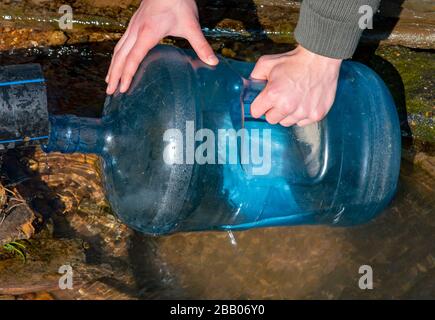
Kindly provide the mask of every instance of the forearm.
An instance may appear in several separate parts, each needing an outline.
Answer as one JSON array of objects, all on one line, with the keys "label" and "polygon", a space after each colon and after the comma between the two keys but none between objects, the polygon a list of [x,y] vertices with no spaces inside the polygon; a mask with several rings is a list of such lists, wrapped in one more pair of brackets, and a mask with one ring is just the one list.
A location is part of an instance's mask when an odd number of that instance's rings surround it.
[{"label": "forearm", "polygon": [[374,14],[379,6],[380,0],[303,0],[300,13],[298,24],[295,31],[296,40],[305,48],[315,53],[332,58],[345,59],[352,56],[357,46],[363,30],[359,25],[359,21],[363,14],[359,13],[359,8],[364,5],[370,5]]}]

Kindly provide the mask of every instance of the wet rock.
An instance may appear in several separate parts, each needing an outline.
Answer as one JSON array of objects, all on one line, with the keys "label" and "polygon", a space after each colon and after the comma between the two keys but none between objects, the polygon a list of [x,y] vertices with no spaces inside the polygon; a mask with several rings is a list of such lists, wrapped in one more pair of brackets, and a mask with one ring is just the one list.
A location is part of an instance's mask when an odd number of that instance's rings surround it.
[{"label": "wet rock", "polygon": [[48,40],[49,41],[49,45],[56,46],[62,45],[66,43],[67,39],[67,38],[64,33],[65,32],[59,31],[55,31],[51,33],[50,34]]},{"label": "wet rock", "polygon": [[[212,31],[208,36],[225,36],[232,33],[239,34],[247,40],[269,38],[277,42],[295,44],[293,32],[298,20],[300,1],[283,1],[246,0],[234,2],[199,1],[200,14],[203,26]],[[435,16],[432,3],[422,0],[406,0],[399,6],[394,0],[384,1],[375,21],[375,28],[365,33],[362,40],[365,44],[380,42],[384,44],[395,45],[402,45],[417,48],[435,49]],[[116,32],[121,33],[127,27],[129,19],[137,8],[139,1],[77,0],[72,5],[75,21],[74,28],[67,33],[82,33],[84,29],[93,32],[99,29],[99,33]],[[33,2],[28,0],[12,6],[5,4],[0,5],[0,24],[5,23],[11,23],[16,27],[25,27],[30,24],[34,28],[35,24],[45,28],[49,26],[54,30],[58,29],[56,19],[60,17],[56,10],[64,3],[56,0],[48,3],[39,1]],[[7,21],[1,19],[2,16],[9,17]],[[225,18],[232,23],[225,23]],[[47,10],[42,14],[42,9]],[[249,31],[248,35],[245,30]]]},{"label": "wet rock", "polygon": [[224,30],[228,31],[227,32],[244,34],[247,32],[244,25],[241,21],[225,18],[216,24],[216,28]]},{"label": "wet rock", "polygon": [[0,185],[0,199],[3,203],[2,209],[0,211],[0,246],[1,246],[10,242],[23,239],[28,239],[33,236],[35,232],[34,223],[36,223],[37,218],[35,214],[28,206],[25,200],[21,198],[19,194],[15,191],[6,191],[5,188]]}]

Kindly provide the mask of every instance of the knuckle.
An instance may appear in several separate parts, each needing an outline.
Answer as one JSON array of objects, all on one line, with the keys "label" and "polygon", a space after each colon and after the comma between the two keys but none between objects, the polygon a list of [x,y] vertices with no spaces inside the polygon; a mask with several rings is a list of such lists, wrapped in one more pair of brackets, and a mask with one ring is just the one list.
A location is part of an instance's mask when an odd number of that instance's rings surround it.
[{"label": "knuckle", "polygon": [[324,115],[325,114],[321,111],[316,109],[312,111],[309,117],[310,120],[318,122],[319,121],[323,119]]},{"label": "knuckle", "polygon": [[149,32],[153,29],[152,23],[148,20],[144,20],[138,30],[140,35],[143,35]]},{"label": "knuckle", "polygon": [[290,114],[294,111],[294,107],[293,106],[290,102],[285,102],[287,103],[283,104],[281,108],[284,114]]}]

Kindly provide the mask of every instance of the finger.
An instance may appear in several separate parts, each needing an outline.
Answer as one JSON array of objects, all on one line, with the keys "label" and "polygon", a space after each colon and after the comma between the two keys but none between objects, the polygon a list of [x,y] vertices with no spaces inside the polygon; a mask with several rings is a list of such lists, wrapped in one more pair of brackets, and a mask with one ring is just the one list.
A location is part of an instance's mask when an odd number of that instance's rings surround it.
[{"label": "finger", "polygon": [[133,15],[125,32],[121,38],[115,46],[110,65],[109,70],[106,76],[105,81],[107,84],[109,81],[111,72],[113,68],[114,60],[115,55],[121,50],[122,50],[124,44],[126,40],[129,36],[133,27],[131,26],[135,25],[135,22],[137,19],[138,14],[139,10],[133,14]]},{"label": "finger", "polygon": [[128,38],[129,34],[129,29],[127,29],[127,30],[118,42],[114,49],[114,51],[111,60],[111,64],[110,64],[108,72],[106,76],[105,81],[107,84],[109,81],[111,72],[113,68],[115,55],[121,50],[126,39]]},{"label": "finger", "polygon": [[204,63],[211,65],[218,65],[219,61],[215,54],[213,50],[205,38],[201,30],[199,25],[192,29],[190,33],[186,37],[187,39],[198,56]]},{"label": "finger", "polygon": [[297,122],[298,127],[299,126],[302,127],[307,126],[316,122],[316,121],[309,119],[304,119]]},{"label": "finger", "polygon": [[281,110],[275,107],[266,112],[266,119],[268,123],[272,124],[276,124],[278,123],[286,117],[284,114],[282,114]]},{"label": "finger", "polygon": [[250,77],[256,79],[263,80],[267,80],[271,69],[273,67],[270,56],[264,56],[260,57],[251,73]]},{"label": "finger", "polygon": [[126,92],[129,88],[132,80],[140,64],[148,53],[159,41],[159,39],[154,37],[149,34],[142,33],[142,35],[138,37],[135,44],[128,55],[126,59],[126,63],[122,73],[121,80],[120,92],[122,93]]},{"label": "finger", "polygon": [[252,103],[251,106],[250,110],[251,114],[254,118],[258,118],[265,114],[268,110],[272,108],[274,102],[270,97],[268,86],[266,86],[266,87],[255,99]]},{"label": "finger", "polygon": [[137,36],[130,34],[126,40],[122,48],[114,55],[113,60],[113,64],[111,72],[109,77],[109,81],[107,89],[107,94],[113,94],[117,88],[121,77],[125,62],[126,58],[128,55],[131,49],[135,43]]},{"label": "finger", "polygon": [[289,127],[301,121],[300,119],[295,117],[291,115],[289,115],[279,122],[280,125],[287,127]]}]

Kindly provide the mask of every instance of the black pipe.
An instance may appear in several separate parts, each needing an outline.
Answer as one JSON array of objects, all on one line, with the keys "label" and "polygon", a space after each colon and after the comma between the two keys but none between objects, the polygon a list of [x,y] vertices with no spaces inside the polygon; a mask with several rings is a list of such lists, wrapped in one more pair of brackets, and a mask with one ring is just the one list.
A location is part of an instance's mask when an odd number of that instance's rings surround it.
[{"label": "black pipe", "polygon": [[9,149],[21,146],[28,146],[42,143],[48,140],[49,125],[46,88],[42,70],[40,66],[36,64],[25,64],[0,67],[0,152]]}]

